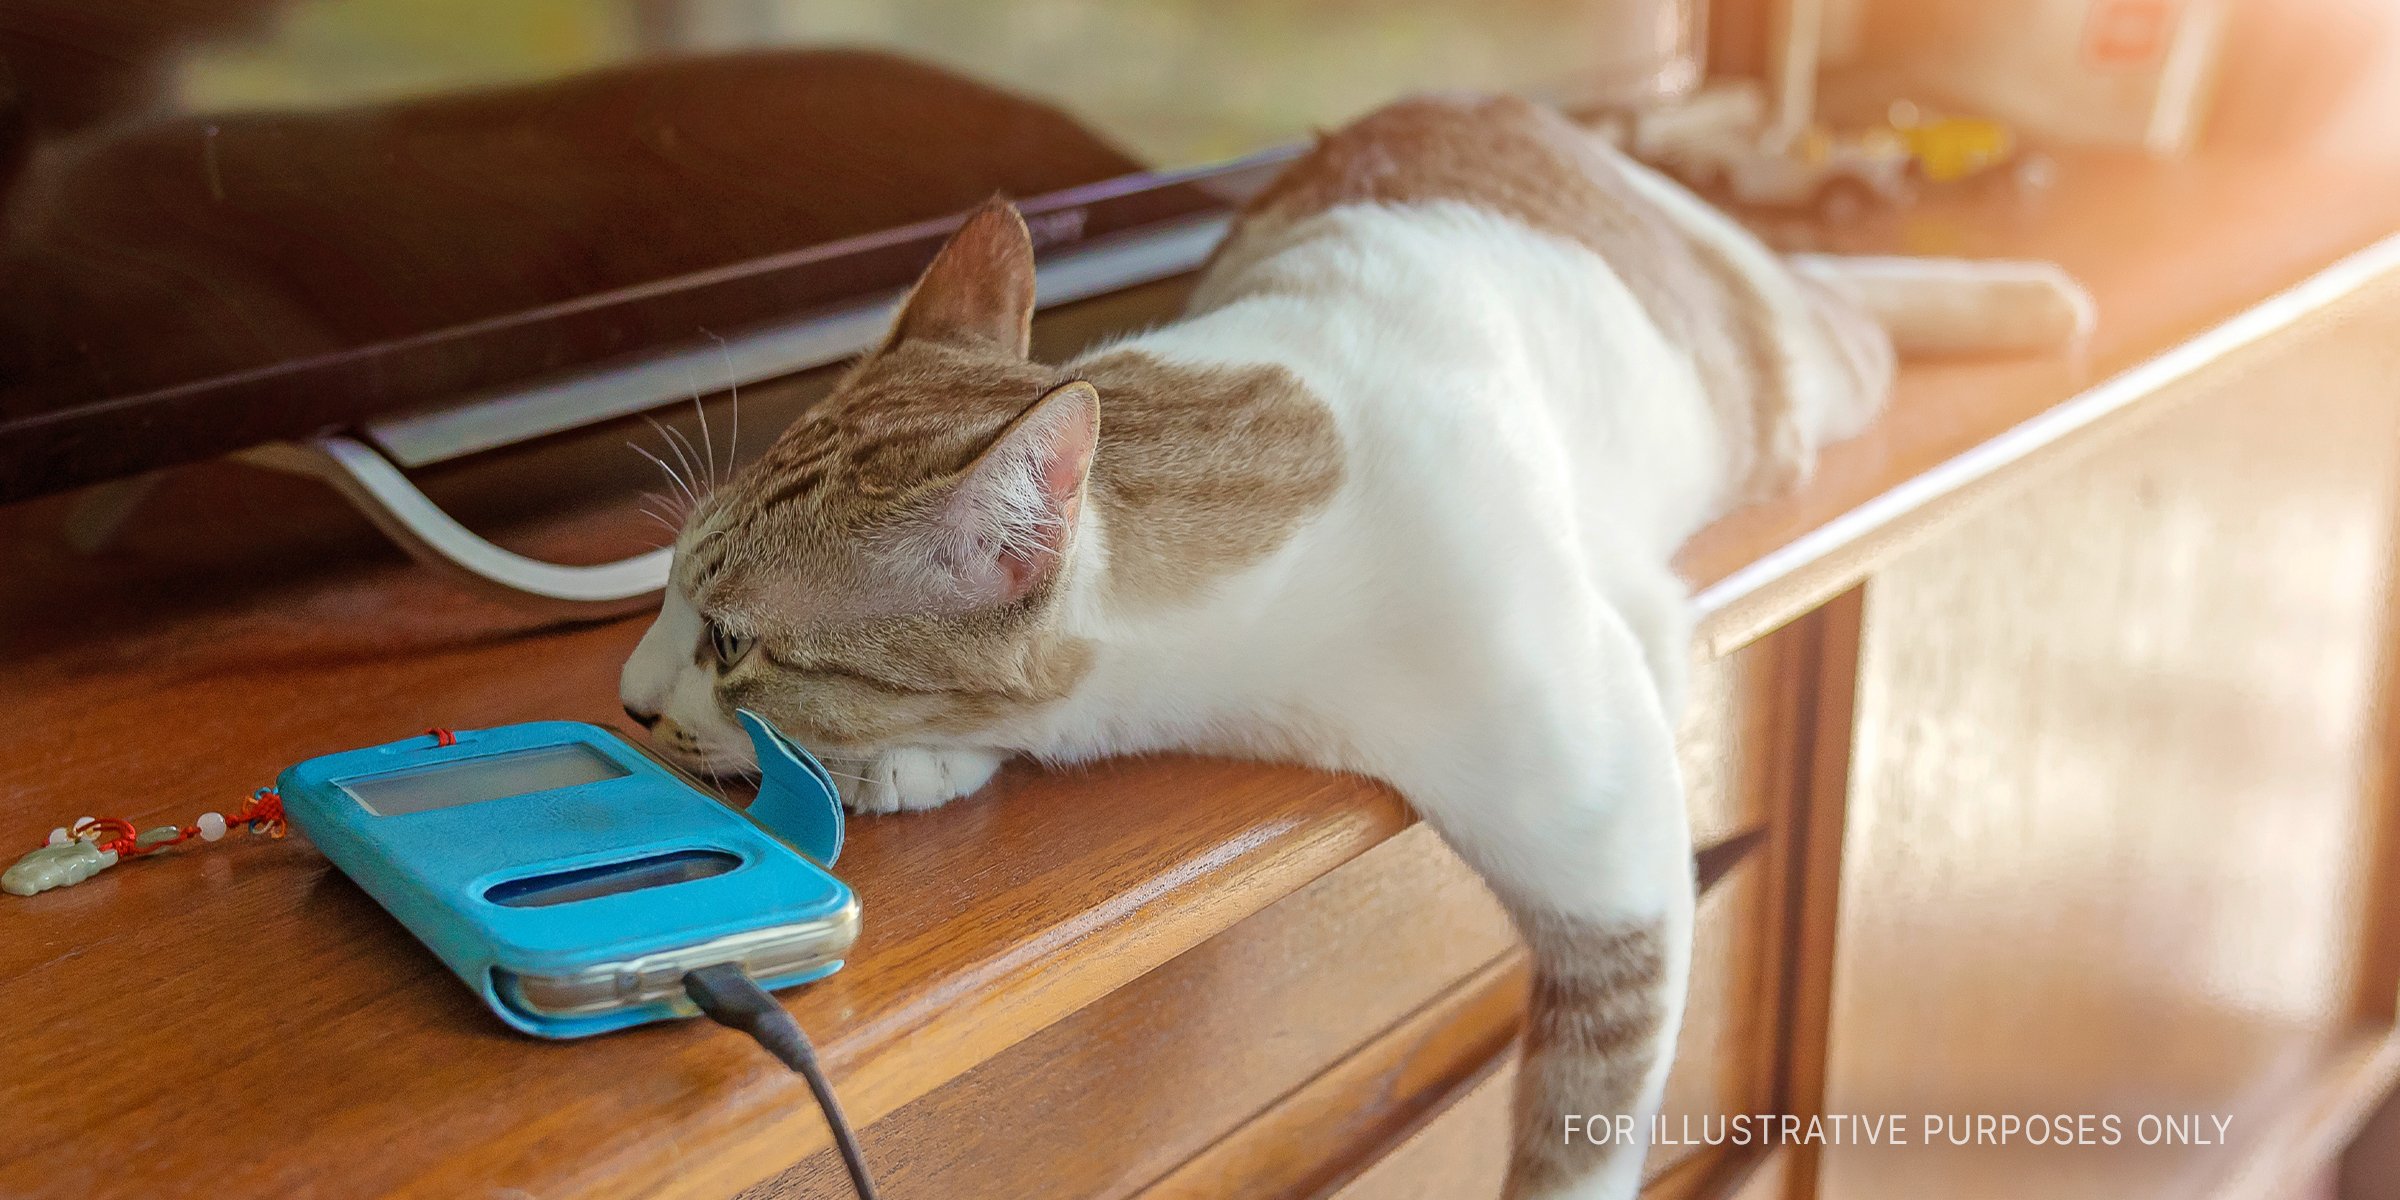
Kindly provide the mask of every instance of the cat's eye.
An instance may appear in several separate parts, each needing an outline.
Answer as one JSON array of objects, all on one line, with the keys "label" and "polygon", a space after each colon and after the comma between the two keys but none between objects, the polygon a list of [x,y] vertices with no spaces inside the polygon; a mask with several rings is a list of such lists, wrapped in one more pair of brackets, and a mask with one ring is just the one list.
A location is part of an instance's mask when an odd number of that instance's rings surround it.
[{"label": "cat's eye", "polygon": [[710,621],[706,627],[708,641],[721,667],[729,669],[737,664],[748,654],[754,643],[753,638],[732,633],[718,622]]}]

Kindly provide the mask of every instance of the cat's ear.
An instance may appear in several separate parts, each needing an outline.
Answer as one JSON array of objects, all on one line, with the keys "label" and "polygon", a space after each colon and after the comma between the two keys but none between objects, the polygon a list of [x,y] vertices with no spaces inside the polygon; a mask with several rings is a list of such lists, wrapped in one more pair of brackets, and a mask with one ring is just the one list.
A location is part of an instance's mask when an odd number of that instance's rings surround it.
[{"label": "cat's ear", "polygon": [[955,599],[970,609],[1013,603],[1034,591],[1057,570],[1079,516],[1098,436],[1099,396],[1089,382],[1073,381],[1054,387],[1014,420],[971,463],[933,511],[929,558],[944,575]]},{"label": "cat's ear", "polygon": [[974,212],[948,240],[905,299],[885,347],[910,339],[986,343],[1020,358],[1028,356],[1035,295],[1034,253],[1028,229],[1014,206],[996,196]]}]

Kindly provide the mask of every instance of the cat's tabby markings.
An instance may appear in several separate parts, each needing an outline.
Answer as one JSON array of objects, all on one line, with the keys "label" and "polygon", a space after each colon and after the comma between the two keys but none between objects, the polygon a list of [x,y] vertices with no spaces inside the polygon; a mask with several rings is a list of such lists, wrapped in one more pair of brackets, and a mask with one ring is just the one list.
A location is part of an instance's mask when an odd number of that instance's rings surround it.
[{"label": "cat's tabby markings", "polygon": [[1102,452],[1093,465],[1092,494],[1106,529],[1110,597],[1135,608],[1186,601],[1213,579],[1259,560],[1286,541],[1305,519],[1330,501],[1343,476],[1343,449],[1333,415],[1290,371],[1280,366],[1192,367],[1174,365],[1137,349],[1119,348],[1081,359],[1066,369],[1096,385],[1104,399]]},{"label": "cat's tabby markings", "polygon": [[870,812],[928,807],[977,788],[1012,753],[1065,763],[1115,754],[1187,749],[1298,762],[1388,780],[1490,884],[1526,936],[1535,967],[1508,1195],[1618,1200],[1637,1191],[1643,1146],[1565,1137],[1564,1115],[1592,1128],[1647,1127],[1681,1015],[1694,900],[1690,848],[1671,735],[1690,644],[1689,601],[1669,562],[1686,536],[1737,503],[1802,477],[1819,447],[1870,420],[1890,378],[1889,324],[1930,345],[2053,340],[2079,326],[2078,294],[2046,267],[1784,261],[1686,192],[1524,101],[1441,98],[1401,102],[1324,138],[1246,210],[1198,283],[1186,317],[1053,368],[1026,356],[1034,293],[1032,245],[1013,209],[995,202],[968,219],[910,294],[887,342],[687,519],[664,609],[624,670],[623,699],[670,751],[702,770],[746,765],[733,707],[757,709],[832,762],[853,805]]}]

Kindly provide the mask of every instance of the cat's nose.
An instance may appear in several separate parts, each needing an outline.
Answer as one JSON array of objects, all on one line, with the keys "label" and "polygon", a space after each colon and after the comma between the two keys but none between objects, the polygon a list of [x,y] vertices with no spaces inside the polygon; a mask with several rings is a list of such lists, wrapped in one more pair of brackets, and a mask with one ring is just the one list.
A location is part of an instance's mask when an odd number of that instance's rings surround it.
[{"label": "cat's nose", "polygon": [[629,703],[624,703],[623,708],[627,716],[646,729],[653,729],[660,718],[660,712],[642,710]]}]

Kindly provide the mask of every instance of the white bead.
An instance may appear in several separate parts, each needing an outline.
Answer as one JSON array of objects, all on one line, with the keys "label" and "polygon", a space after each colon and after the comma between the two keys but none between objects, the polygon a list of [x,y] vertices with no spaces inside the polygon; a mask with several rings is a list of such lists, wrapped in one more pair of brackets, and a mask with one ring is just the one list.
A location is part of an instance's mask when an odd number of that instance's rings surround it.
[{"label": "white bead", "polygon": [[65,827],[59,827],[53,829],[48,836],[48,845],[61,845],[73,839]]},{"label": "white bead", "polygon": [[96,818],[89,816],[84,816],[78,818],[69,828],[75,831],[79,831],[95,822]]},{"label": "white bead", "polygon": [[196,822],[202,839],[211,842],[221,839],[225,835],[227,828],[225,818],[219,813],[213,811],[202,813]]}]

